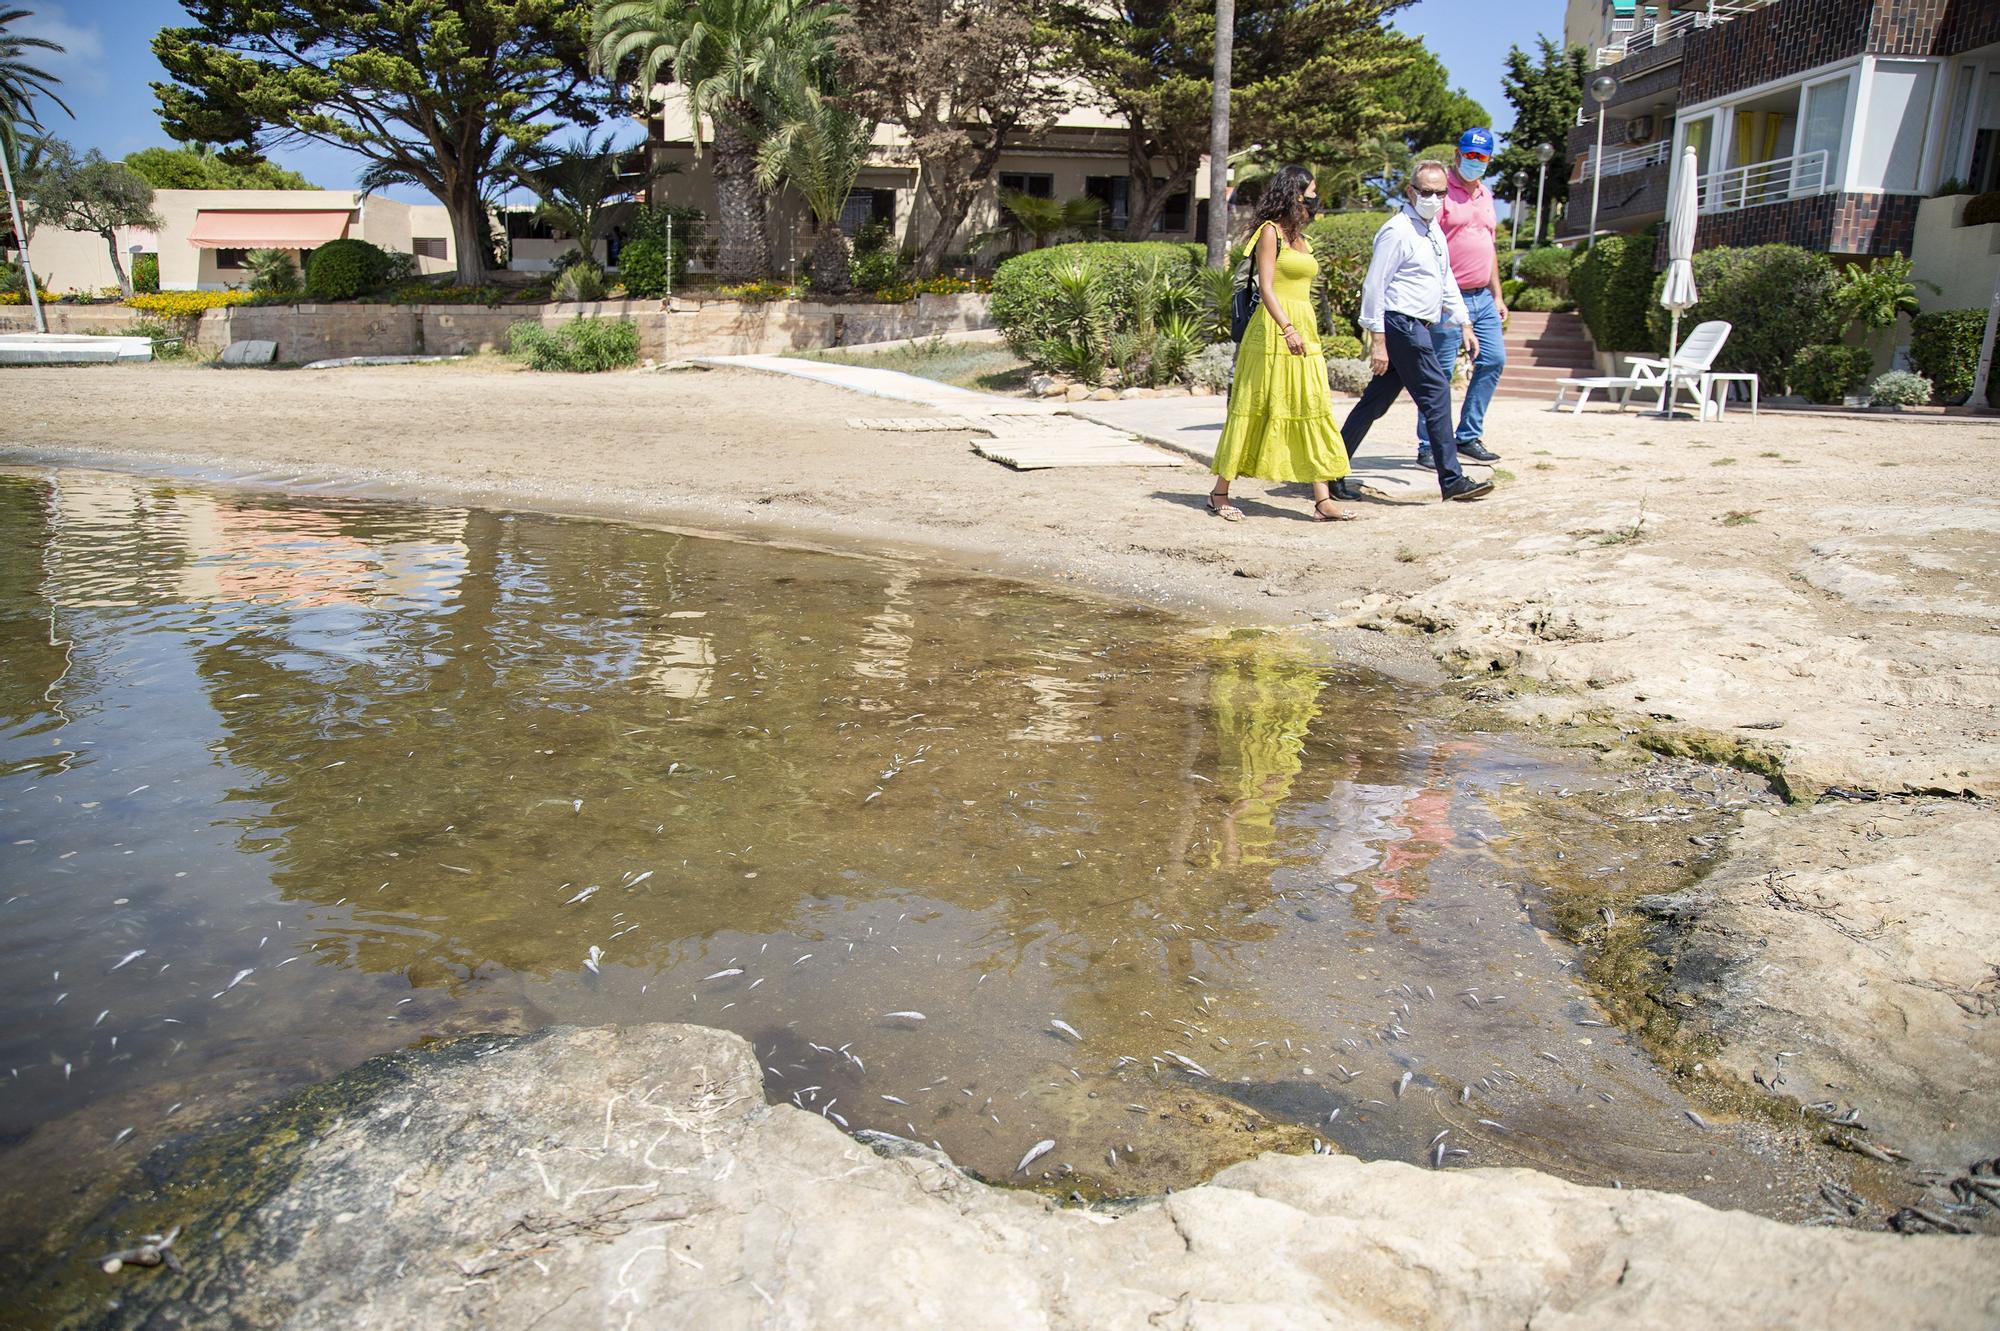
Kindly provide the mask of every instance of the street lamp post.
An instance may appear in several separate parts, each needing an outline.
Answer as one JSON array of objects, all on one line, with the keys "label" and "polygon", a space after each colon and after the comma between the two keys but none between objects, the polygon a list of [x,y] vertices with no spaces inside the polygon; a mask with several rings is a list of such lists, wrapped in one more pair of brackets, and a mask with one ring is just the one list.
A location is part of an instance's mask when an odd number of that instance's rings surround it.
[{"label": "street lamp post", "polygon": [[1586,245],[1593,248],[1596,236],[1601,188],[1604,129],[1608,103],[1618,90],[1618,81],[1608,73],[1599,73],[1589,84],[1590,97],[1598,104],[1596,138],[1596,145],[1592,159],[1592,201],[1589,236]]},{"label": "street lamp post", "polygon": [[1523,195],[1527,176],[1524,170],[1517,170],[1512,177],[1515,189],[1514,202],[1511,211],[1511,233],[1510,246],[1513,256],[1513,266],[1516,276],[1518,273],[1519,251],[1518,241],[1519,223],[1519,213],[1523,204]]},{"label": "street lamp post", "polygon": [[1539,247],[1542,235],[1546,178],[1548,166],[1555,153],[1554,146],[1544,142],[1535,150],[1540,163],[1534,232],[1530,248]]}]

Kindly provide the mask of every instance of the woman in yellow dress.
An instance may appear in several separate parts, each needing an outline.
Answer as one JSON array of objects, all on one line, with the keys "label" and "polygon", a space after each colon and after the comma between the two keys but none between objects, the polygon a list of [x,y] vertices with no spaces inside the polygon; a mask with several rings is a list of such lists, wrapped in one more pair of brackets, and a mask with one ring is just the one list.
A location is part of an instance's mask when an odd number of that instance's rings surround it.
[{"label": "woman in yellow dress", "polygon": [[1238,476],[1312,484],[1316,521],[1351,520],[1331,496],[1329,485],[1349,473],[1346,450],[1332,413],[1327,370],[1310,289],[1320,269],[1305,240],[1304,229],[1317,211],[1319,198],[1314,176],[1303,167],[1288,164],[1277,173],[1258,203],[1258,225],[1249,246],[1262,297],[1246,330],[1237,355],[1225,426],[1211,467],[1218,479],[1206,502],[1210,511],[1229,521],[1241,521],[1243,513],[1228,501],[1230,482]]}]

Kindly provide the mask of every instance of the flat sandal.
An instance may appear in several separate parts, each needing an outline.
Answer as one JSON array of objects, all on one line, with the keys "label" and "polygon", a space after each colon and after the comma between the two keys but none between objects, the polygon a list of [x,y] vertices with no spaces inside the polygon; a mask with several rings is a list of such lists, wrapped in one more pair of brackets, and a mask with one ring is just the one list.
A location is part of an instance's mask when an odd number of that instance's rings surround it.
[{"label": "flat sandal", "polygon": [[[1313,507],[1313,520],[1323,522],[1357,521],[1359,516],[1340,509],[1336,500],[1329,496],[1328,498],[1316,500]],[[1324,511],[1322,505],[1335,504],[1335,511],[1330,514]]]},{"label": "flat sandal", "polygon": [[1229,522],[1241,522],[1245,515],[1229,501],[1226,492],[1210,492],[1207,498],[1207,508],[1209,512],[1218,516]]}]

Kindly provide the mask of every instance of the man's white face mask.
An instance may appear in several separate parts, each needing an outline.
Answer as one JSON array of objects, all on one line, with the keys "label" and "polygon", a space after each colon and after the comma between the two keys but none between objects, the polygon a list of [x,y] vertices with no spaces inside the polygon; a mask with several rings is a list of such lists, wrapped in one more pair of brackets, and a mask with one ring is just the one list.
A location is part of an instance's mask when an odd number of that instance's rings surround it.
[{"label": "man's white face mask", "polygon": [[1443,198],[1428,196],[1418,193],[1411,197],[1411,205],[1418,216],[1427,222],[1435,220],[1442,210]]}]

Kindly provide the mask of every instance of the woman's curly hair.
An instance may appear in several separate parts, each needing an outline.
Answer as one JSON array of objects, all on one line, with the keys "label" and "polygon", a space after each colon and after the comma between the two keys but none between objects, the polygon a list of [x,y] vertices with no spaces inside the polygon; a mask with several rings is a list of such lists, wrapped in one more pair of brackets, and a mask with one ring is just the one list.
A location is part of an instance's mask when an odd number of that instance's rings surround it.
[{"label": "woman's curly hair", "polygon": [[1299,224],[1296,213],[1307,192],[1314,184],[1314,175],[1306,168],[1296,164],[1283,166],[1263,189],[1256,207],[1256,223],[1275,222],[1288,233],[1295,231]]}]

